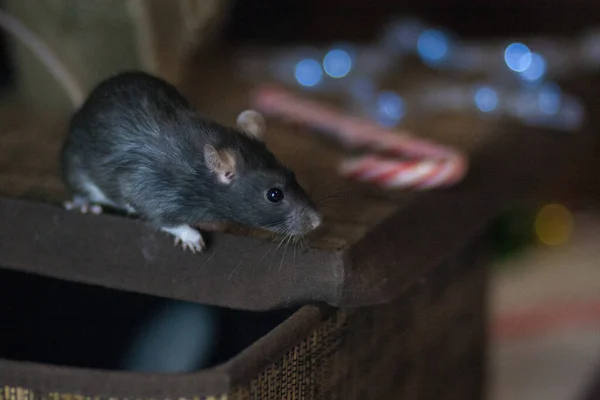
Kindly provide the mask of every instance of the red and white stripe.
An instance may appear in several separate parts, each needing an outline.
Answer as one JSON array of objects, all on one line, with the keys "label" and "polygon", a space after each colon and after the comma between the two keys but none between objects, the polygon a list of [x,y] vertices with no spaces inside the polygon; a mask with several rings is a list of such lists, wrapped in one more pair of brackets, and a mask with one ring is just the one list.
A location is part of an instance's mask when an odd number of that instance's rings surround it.
[{"label": "red and white stripe", "polygon": [[385,188],[400,188],[427,189],[437,187],[449,186],[461,180],[465,169],[460,160],[456,159],[441,159],[399,160],[387,159],[372,155],[346,160],[340,166],[340,171],[342,175],[361,182],[370,182]]},{"label": "red and white stripe", "polygon": [[[265,86],[256,90],[253,95],[254,106],[267,115],[275,116],[296,123],[306,124],[323,131],[346,147],[352,149],[362,149],[383,155],[370,154],[365,156],[344,160],[339,167],[342,175],[358,181],[371,183],[387,189],[405,188],[424,189],[453,185],[463,178],[467,170],[467,162],[464,156],[455,150],[421,139],[416,138],[405,132],[393,131],[366,120],[348,116],[315,102],[300,98],[281,88],[270,86]],[[383,154],[389,155],[394,158],[385,158]]]}]

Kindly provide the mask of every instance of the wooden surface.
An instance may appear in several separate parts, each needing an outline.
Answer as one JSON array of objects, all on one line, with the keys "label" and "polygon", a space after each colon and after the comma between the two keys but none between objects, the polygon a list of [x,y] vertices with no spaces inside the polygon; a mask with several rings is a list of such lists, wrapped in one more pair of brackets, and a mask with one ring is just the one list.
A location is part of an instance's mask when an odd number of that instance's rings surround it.
[{"label": "wooden surface", "polygon": [[[331,243],[316,238],[313,249],[291,248],[257,238],[241,238],[228,234],[212,234],[209,250],[202,254],[187,253],[174,246],[167,235],[154,231],[139,221],[108,215],[82,215],[66,211],[56,206],[6,200],[0,200],[0,266],[81,282],[207,304],[246,309],[268,309],[317,301],[343,307],[386,303],[401,295],[405,290],[432,279],[438,266],[453,259],[484,233],[493,219],[515,202],[538,195],[546,176],[554,174],[571,161],[576,150],[586,147],[587,142],[564,136],[543,135],[539,131],[527,136],[515,132],[499,137],[472,159],[473,171],[461,185],[443,192],[427,192],[405,203],[377,226],[361,225],[368,233],[347,249],[332,252]],[[373,207],[366,196],[365,204]],[[350,241],[351,234],[343,238]],[[504,160],[510,161],[499,167]]]},{"label": "wooden surface", "polygon": [[[480,235],[494,218],[514,202],[539,194],[542,185],[556,175],[576,157],[581,159],[583,150],[591,148],[588,137],[527,129],[513,125],[493,126],[474,116],[460,115],[408,120],[407,125],[414,132],[463,149],[472,156],[472,170],[462,184],[450,189],[420,193],[410,192],[385,192],[341,179],[336,175],[335,164],[345,154],[334,145],[318,139],[307,130],[270,121],[266,141],[275,154],[296,171],[299,180],[312,196],[324,215],[324,226],[307,239],[306,247],[285,245],[268,233],[233,227],[228,233],[272,238],[273,242],[257,240],[235,240],[234,235],[210,234],[214,246],[201,256],[176,249],[168,237],[125,217],[80,215],[63,211],[57,205],[68,196],[58,176],[57,156],[65,133],[68,116],[33,112],[14,103],[7,103],[0,110],[5,131],[0,140],[0,195],[54,203],[45,207],[3,201],[1,215],[4,228],[1,265],[66,279],[203,303],[253,309],[266,309],[313,301],[324,301],[335,306],[351,306],[382,303],[398,296],[403,290],[430,278],[435,268],[454,257]],[[233,78],[232,65],[221,61],[203,63],[189,75],[184,91],[201,110],[224,123],[232,123],[239,112],[247,107],[247,94],[250,86]],[[403,74],[413,87],[428,76],[425,72]],[[148,277],[148,268],[157,272]]]}]

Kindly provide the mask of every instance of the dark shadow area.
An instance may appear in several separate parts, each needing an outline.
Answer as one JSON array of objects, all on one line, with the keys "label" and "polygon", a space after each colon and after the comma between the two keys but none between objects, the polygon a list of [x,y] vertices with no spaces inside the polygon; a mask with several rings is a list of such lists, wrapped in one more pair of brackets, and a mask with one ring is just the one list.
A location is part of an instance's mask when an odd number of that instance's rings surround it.
[{"label": "dark shadow area", "polygon": [[[124,359],[143,331],[152,331],[152,320],[164,310],[177,310],[179,306],[189,309],[204,307],[210,314],[189,313],[181,318],[205,318],[195,323],[211,324],[213,334],[202,336],[210,339],[209,343],[196,344],[211,354],[198,364],[198,368],[206,368],[226,361],[256,341],[289,317],[296,310],[285,310],[270,312],[252,312],[203,306],[64,281],[0,269],[0,320],[2,324],[0,331],[0,358],[82,367],[109,369],[124,369]],[[171,331],[176,334],[177,326],[176,319]]]},{"label": "dark shadow area", "polygon": [[262,44],[325,43],[338,40],[349,41],[370,41],[391,18],[406,16],[416,16],[431,23],[452,30],[461,36],[478,38],[553,34],[566,35],[579,33],[583,28],[597,23],[597,6],[595,2],[579,0],[567,2],[557,0],[541,2],[517,2],[506,0],[490,2],[475,2],[468,0],[452,0],[443,2],[411,0],[404,1],[384,0],[369,2],[358,0],[332,0],[328,1],[308,0],[302,2],[274,0],[251,1],[235,0],[224,35],[228,41],[238,44]]}]

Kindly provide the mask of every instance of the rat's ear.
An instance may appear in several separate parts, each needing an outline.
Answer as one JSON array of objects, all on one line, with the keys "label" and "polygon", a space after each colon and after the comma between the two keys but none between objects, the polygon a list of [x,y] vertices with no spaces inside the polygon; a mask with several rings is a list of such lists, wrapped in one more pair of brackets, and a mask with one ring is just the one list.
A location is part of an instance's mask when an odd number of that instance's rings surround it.
[{"label": "rat's ear", "polygon": [[213,146],[207,143],[204,147],[204,153],[205,163],[208,169],[217,175],[219,181],[224,184],[229,184],[234,179],[236,172],[236,157],[232,150],[226,149],[218,150]]},{"label": "rat's ear", "polygon": [[266,129],[266,125],[264,117],[258,112],[254,110],[245,110],[238,115],[237,120],[237,125],[240,130],[247,135],[259,140],[262,140]]}]

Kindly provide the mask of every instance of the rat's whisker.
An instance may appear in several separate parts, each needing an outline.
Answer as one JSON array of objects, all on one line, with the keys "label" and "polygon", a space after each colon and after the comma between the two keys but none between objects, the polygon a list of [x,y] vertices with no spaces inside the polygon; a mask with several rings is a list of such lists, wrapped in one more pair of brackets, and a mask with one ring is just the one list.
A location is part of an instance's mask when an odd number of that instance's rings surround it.
[{"label": "rat's whisker", "polygon": [[327,199],[327,200],[316,202],[318,208],[328,207],[334,205],[332,206],[340,207],[341,205],[342,199]]},{"label": "rat's whisker", "polygon": [[330,192],[323,195],[322,197],[327,197],[333,195],[347,194],[346,195],[353,193],[353,191],[348,189],[337,189],[339,190],[334,190]]},{"label": "rat's whisker", "polygon": [[293,268],[296,268],[296,250],[297,246],[295,244],[293,247]]},{"label": "rat's whisker", "polygon": [[260,263],[262,263],[266,257],[271,251],[271,247],[267,247],[264,252],[263,255],[260,260]]},{"label": "rat's whisker", "polygon": [[304,236],[300,238],[300,246],[303,252],[309,249],[311,247],[308,244],[307,240],[305,236]]},{"label": "rat's whisker", "polygon": [[297,145],[291,155],[290,159],[293,160],[294,160],[299,150],[299,146]]},{"label": "rat's whisker", "polygon": [[290,234],[288,234],[287,237],[286,243],[284,247],[284,251],[282,256],[279,268],[279,271],[283,270],[282,269],[283,264],[289,245],[290,240],[293,236]]},{"label": "rat's whisker", "polygon": [[295,245],[301,243],[305,236],[306,235],[298,235],[300,236],[296,236],[293,238],[293,242]]},{"label": "rat's whisker", "polygon": [[276,253],[283,243],[287,237],[285,236],[283,236],[276,248],[275,247],[274,253]]},{"label": "rat's whisker", "polygon": [[286,223],[276,223],[272,224],[269,224],[265,225],[265,228],[269,229],[276,233],[280,234],[284,234],[287,232],[287,228],[285,224]]},{"label": "rat's whisker", "polygon": [[318,204],[328,203],[328,202],[344,200],[348,200],[350,198],[347,196],[343,196],[339,195],[341,196],[331,196],[326,198],[322,198],[315,200],[315,203]]},{"label": "rat's whisker", "polygon": [[272,267],[274,259],[278,250],[281,246],[286,238],[286,236],[283,236],[280,241],[276,248],[275,248],[273,252],[273,256],[271,257],[271,261],[269,265],[268,273],[270,274]]},{"label": "rat's whisker", "polygon": [[322,196],[315,198],[315,203],[320,203],[324,201],[333,200],[346,199],[350,197],[350,193],[339,192],[337,193],[332,193]]}]

